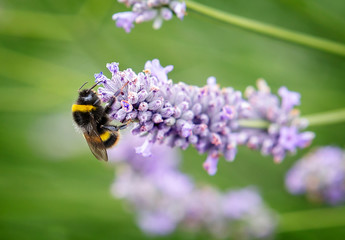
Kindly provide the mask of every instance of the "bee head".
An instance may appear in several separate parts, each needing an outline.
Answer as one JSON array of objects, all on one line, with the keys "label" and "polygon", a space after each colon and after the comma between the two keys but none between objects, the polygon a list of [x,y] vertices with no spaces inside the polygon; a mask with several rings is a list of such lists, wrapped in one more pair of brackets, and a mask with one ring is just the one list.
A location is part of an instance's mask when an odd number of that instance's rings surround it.
[{"label": "bee head", "polygon": [[81,90],[81,88],[88,82],[86,82],[78,89],[79,95],[78,102],[85,104],[93,104],[99,101],[99,99],[95,91],[91,89],[93,89],[99,83],[97,83],[90,88],[89,89],[85,89]]}]

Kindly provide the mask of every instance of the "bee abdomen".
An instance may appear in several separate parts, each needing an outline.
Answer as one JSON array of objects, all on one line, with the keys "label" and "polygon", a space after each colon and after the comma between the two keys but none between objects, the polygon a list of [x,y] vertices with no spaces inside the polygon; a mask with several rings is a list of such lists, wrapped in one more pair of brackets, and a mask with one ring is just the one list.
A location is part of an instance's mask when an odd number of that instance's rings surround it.
[{"label": "bee abdomen", "polygon": [[119,134],[118,132],[106,131],[104,133],[100,134],[100,136],[105,147],[108,148],[109,148],[116,145],[119,139]]}]

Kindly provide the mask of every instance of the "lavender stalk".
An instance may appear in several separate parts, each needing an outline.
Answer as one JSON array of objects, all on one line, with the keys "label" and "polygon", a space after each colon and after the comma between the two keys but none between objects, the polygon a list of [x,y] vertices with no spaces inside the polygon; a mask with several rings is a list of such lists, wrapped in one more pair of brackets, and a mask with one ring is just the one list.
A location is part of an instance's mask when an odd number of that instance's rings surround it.
[{"label": "lavender stalk", "polygon": [[[202,88],[185,84],[181,82],[176,84],[169,80],[167,74],[172,71],[173,66],[162,67],[157,59],[146,62],[144,72],[136,73],[131,69],[120,71],[117,63],[106,64],[112,75],[111,80],[101,73],[95,74],[96,82],[103,84],[98,90],[101,100],[106,102],[123,86],[128,83],[114,105],[110,117],[121,122],[132,120],[139,122],[133,129],[132,134],[146,135],[146,141],[141,148],[137,148],[137,152],[145,156],[149,156],[151,147],[153,143],[165,144],[172,147],[178,147],[185,149],[190,145],[196,148],[199,153],[207,153],[208,156],[202,167],[211,175],[216,174],[219,156],[223,155],[227,161],[233,161],[236,155],[238,145],[246,145],[250,148],[258,150],[265,155],[271,155],[277,163],[282,161],[287,153],[295,153],[297,149],[307,147],[315,136],[313,132],[298,132],[306,126],[305,122],[299,119],[299,113],[295,108],[300,102],[300,94],[290,91],[285,87],[280,88],[278,93],[280,98],[272,93],[264,80],[260,79],[257,84],[258,90],[252,87],[248,87],[245,94],[247,100],[242,97],[242,93],[230,87],[220,89],[214,77],[208,78],[207,85]],[[244,127],[239,124],[241,120],[260,120],[268,122],[267,128]]]}]

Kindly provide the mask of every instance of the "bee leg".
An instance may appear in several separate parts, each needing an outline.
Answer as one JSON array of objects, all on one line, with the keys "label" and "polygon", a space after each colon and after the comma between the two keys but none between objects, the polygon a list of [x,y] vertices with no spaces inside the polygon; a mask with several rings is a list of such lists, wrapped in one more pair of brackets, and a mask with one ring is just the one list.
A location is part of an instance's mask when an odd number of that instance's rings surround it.
[{"label": "bee leg", "polygon": [[108,102],[104,110],[105,113],[108,114],[111,112],[111,108],[114,103],[116,102],[116,98],[120,93],[123,94],[123,89],[128,83],[127,81],[120,89],[116,91],[112,97]]},{"label": "bee leg", "polygon": [[108,102],[104,109],[104,113],[109,114],[111,112],[111,108],[113,104],[114,104],[116,100],[115,96],[113,96]]},{"label": "bee leg", "polygon": [[118,126],[112,125],[101,125],[101,128],[104,129],[111,131],[117,131],[125,129],[131,121],[127,121],[125,124],[119,125]]}]

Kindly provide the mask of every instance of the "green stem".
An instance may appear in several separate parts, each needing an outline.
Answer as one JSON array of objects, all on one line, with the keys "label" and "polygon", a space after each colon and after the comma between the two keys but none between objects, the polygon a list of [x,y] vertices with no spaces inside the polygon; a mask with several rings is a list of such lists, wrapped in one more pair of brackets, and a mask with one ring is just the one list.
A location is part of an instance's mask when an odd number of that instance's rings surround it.
[{"label": "green stem", "polygon": [[241,119],[243,120],[239,120],[239,124],[241,127],[252,128],[257,128],[264,129],[268,128],[269,124],[269,122],[264,120],[257,120]]},{"label": "green stem", "polygon": [[280,224],[278,231],[283,233],[284,232],[300,231],[305,230],[318,229],[336,227],[345,226],[345,220],[344,216],[345,212],[345,207],[337,207],[335,208],[329,208],[306,210],[296,212],[286,213],[280,215]]},{"label": "green stem", "polygon": [[187,0],[186,3],[188,8],[214,18],[236,26],[245,29],[256,32],[290,42],[296,43],[301,45],[331,53],[338,55],[345,56],[345,45],[328,40],[296,32],[289,30],[284,29],[271,25],[248,19],[225,12],[208,7],[199,3]]},{"label": "green stem", "polygon": [[345,121],[345,109],[338,109],[340,110],[336,110],[320,113],[304,116],[308,121],[309,122],[309,126],[328,125],[329,124],[339,123]]},{"label": "green stem", "polygon": [[[337,110],[329,111],[321,113],[319,113],[303,116],[301,117],[308,120],[308,126],[316,126],[333,124],[343,122],[345,122],[345,109],[339,109]],[[260,128],[264,129],[268,127],[270,123],[264,120],[257,120],[241,119],[243,120],[239,120],[239,122],[240,126],[250,128]]]}]

